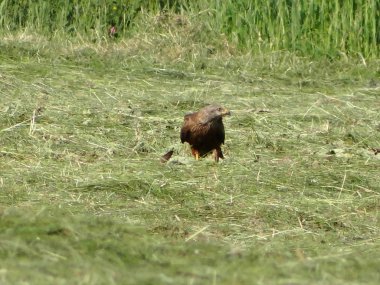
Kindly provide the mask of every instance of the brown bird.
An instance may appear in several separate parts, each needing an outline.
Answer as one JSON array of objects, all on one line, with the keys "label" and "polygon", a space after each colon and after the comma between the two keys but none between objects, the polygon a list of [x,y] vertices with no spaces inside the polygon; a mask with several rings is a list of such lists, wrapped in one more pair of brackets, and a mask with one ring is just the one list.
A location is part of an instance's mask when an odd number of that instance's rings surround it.
[{"label": "brown bird", "polygon": [[183,124],[180,135],[182,143],[187,142],[190,144],[192,154],[198,161],[199,157],[203,157],[212,151],[216,162],[218,162],[220,158],[224,158],[221,147],[225,140],[225,131],[222,119],[223,116],[230,115],[230,112],[225,108],[218,105],[210,105],[203,108],[197,112],[185,115]]}]

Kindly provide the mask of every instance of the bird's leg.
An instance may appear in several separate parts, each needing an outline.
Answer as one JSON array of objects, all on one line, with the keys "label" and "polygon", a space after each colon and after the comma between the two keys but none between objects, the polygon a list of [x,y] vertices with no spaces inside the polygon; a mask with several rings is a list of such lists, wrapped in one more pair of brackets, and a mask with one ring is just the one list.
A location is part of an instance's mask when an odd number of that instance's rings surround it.
[{"label": "bird's leg", "polygon": [[217,149],[214,149],[213,152],[213,154],[215,162],[218,162],[219,161],[219,157]]},{"label": "bird's leg", "polygon": [[193,148],[191,148],[192,153],[196,160],[199,160],[200,154],[199,156],[199,151]]},{"label": "bird's leg", "polygon": [[220,157],[221,158],[223,159],[224,157],[222,151],[220,147],[217,148],[213,150],[213,155],[216,163],[217,161],[218,163]]}]

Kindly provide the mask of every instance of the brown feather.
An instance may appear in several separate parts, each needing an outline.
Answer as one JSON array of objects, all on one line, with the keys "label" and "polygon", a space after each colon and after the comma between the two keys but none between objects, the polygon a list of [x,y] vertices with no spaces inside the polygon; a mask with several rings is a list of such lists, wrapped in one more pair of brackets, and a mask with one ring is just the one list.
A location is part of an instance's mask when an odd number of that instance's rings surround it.
[{"label": "brown feather", "polygon": [[161,155],[160,161],[161,163],[165,163],[170,160],[170,159],[172,156],[174,152],[175,151],[171,150],[169,151],[165,154],[162,157]]},{"label": "brown feather", "polygon": [[185,115],[180,137],[182,143],[187,142],[190,144],[193,156],[197,157],[197,153],[201,157],[206,156],[208,153],[213,152],[216,163],[220,158],[224,158],[220,145],[224,144],[225,136],[225,131],[222,119],[223,116],[231,114],[228,110],[218,105],[209,105],[197,112]]}]

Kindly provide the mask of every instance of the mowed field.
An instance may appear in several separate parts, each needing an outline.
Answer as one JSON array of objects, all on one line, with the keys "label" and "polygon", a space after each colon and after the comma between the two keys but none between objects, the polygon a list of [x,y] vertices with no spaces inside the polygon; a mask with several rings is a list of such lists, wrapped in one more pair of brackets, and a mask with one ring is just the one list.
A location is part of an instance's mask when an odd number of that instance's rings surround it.
[{"label": "mowed field", "polygon": [[[56,50],[47,44],[34,45],[32,39],[18,38],[2,44],[0,73],[0,284],[7,284],[327,284],[380,284],[380,154],[375,154],[380,146],[380,85],[378,60],[367,61],[343,59],[334,62],[309,60],[284,52],[245,56],[211,56],[187,61],[161,60],[161,56],[147,53],[136,57],[123,55],[124,42]],[[232,116],[225,118],[226,140],[224,147],[225,159],[217,164],[209,157],[196,161],[191,157],[189,146],[180,143],[179,134],[184,115],[210,103],[218,103],[231,110]],[[174,148],[174,155],[167,164],[160,163],[160,156]]]}]

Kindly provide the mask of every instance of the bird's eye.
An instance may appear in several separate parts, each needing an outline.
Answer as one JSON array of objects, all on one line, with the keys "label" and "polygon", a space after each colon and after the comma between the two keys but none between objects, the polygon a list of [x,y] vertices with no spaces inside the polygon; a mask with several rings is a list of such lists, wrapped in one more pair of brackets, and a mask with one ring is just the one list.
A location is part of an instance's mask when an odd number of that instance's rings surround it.
[{"label": "bird's eye", "polygon": [[219,112],[222,112],[223,109],[220,107],[218,109]]}]

